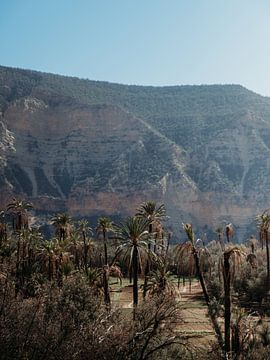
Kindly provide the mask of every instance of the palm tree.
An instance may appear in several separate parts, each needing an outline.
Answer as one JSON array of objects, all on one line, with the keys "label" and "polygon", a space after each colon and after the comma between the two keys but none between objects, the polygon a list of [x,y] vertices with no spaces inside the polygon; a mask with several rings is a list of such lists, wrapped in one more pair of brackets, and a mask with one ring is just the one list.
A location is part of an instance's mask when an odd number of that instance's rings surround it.
[{"label": "palm tree", "polygon": [[64,242],[66,238],[70,235],[71,228],[71,224],[72,220],[70,216],[68,214],[64,213],[60,214],[58,214],[52,217],[51,220],[52,225],[54,226],[56,231],[56,235],[58,236],[59,240]]},{"label": "palm tree", "polygon": [[[149,225],[148,229],[150,236],[152,235],[153,231],[153,226],[161,225],[161,221],[165,219],[166,217],[166,211],[164,203],[159,206],[154,202],[152,201],[148,201],[143,203],[142,203],[138,209],[137,210],[136,216],[140,218],[142,218],[148,221],[149,221]],[[148,276],[150,269],[150,265],[149,258],[147,261],[145,270],[144,275],[143,298],[145,298],[147,290],[147,286]],[[151,249],[151,244],[149,241],[148,248],[150,252]],[[154,253],[156,252],[156,238],[155,240]]]},{"label": "palm tree", "polygon": [[223,228],[220,226],[218,226],[215,230],[215,231],[218,236],[218,241],[222,249],[224,246],[224,241],[223,237],[224,233]]},{"label": "palm tree", "polygon": [[136,216],[146,218],[150,223],[158,220],[160,221],[165,219],[166,217],[166,211],[164,203],[159,206],[157,206],[156,202],[152,201],[146,201],[140,205],[137,211]]},{"label": "palm tree", "polygon": [[109,218],[105,217],[101,217],[98,221],[97,232],[98,234],[102,233],[104,246],[104,265],[108,265],[108,261],[107,244],[107,235],[109,231],[113,230],[113,224],[111,220]]},{"label": "palm tree", "polygon": [[166,211],[164,203],[159,206],[153,201],[148,201],[143,203],[142,203],[137,210],[136,216],[140,218],[144,218],[144,219],[148,220],[149,224],[149,234],[152,234],[154,226],[161,223],[161,221],[165,220],[166,218]]},{"label": "palm tree", "polygon": [[80,251],[80,241],[79,243],[80,237],[77,231],[76,231],[71,234],[69,239],[69,243],[66,249],[69,252],[74,256],[75,266],[75,267],[78,271],[80,268],[80,257],[79,259]]},{"label": "palm tree", "polygon": [[209,295],[206,286],[203,274],[201,270],[200,261],[198,251],[196,247],[195,236],[194,231],[193,233],[192,225],[188,223],[184,223],[183,228],[186,234],[187,235],[189,248],[194,258],[194,261],[197,274],[198,277],[201,285],[205,300],[208,307],[208,312],[214,328],[220,347],[223,348],[223,339],[222,335],[221,330],[217,321],[216,315],[213,312],[211,308],[211,303]]},{"label": "palm tree", "polygon": [[149,228],[149,220],[142,218],[134,216],[135,217],[128,217],[125,222],[115,227],[116,234],[123,243],[118,247],[117,251],[117,255],[122,254],[125,259],[129,257],[129,268],[132,269],[133,279],[133,298],[134,310],[138,303],[138,273],[142,266],[142,258],[148,254]]},{"label": "palm tree", "polygon": [[176,290],[174,285],[172,281],[171,280],[171,276],[170,271],[167,270],[167,267],[166,260],[160,257],[156,259],[155,264],[155,270],[151,271],[149,275],[149,279],[147,287],[147,289],[151,295],[157,294],[160,295],[166,293],[170,295],[174,295]]},{"label": "palm tree", "polygon": [[13,230],[17,232],[18,236],[17,244],[16,265],[16,295],[19,289],[19,285],[23,285],[24,281],[24,276],[25,254],[26,245],[25,241],[25,237],[21,238],[22,236],[22,231],[28,229],[28,210],[33,208],[32,204],[23,200],[19,199],[13,198],[13,201],[7,205],[7,211],[11,212],[13,216]]},{"label": "palm tree", "polygon": [[[180,285],[180,277],[182,274],[183,278],[183,286],[185,286],[185,275],[188,274],[190,281],[192,276],[196,273],[193,251],[193,246],[188,240],[187,242],[180,244],[177,245],[175,249],[175,260],[177,265],[178,277],[178,288]],[[190,286],[189,290],[191,293],[191,280],[190,282]]]},{"label": "palm tree", "polygon": [[249,245],[251,249],[251,253],[248,254],[246,258],[246,261],[250,264],[251,268],[252,269],[256,269],[258,265],[257,260],[257,256],[255,254],[255,250],[257,246],[258,242],[254,235],[252,235],[249,240],[248,239],[247,245]]},{"label": "palm tree", "polygon": [[51,281],[53,278],[55,274],[56,263],[57,255],[59,249],[59,245],[57,240],[52,240],[50,241],[46,240],[41,244],[40,251],[40,259],[43,263],[47,272],[49,281]]},{"label": "palm tree", "polygon": [[231,238],[234,236],[234,229],[232,224],[230,223],[225,226],[225,231],[227,242],[229,243]]},{"label": "palm tree", "polygon": [[24,228],[28,228],[28,210],[33,208],[32,204],[26,201],[19,199],[13,198],[13,201],[7,205],[7,211],[10,211],[13,215],[13,229],[17,231],[20,231]]},{"label": "palm tree", "polygon": [[259,229],[259,233],[260,241],[262,245],[265,244],[266,248],[267,268],[267,282],[268,290],[270,287],[270,262],[269,245],[269,241],[270,221],[270,209],[266,209],[262,214],[257,216],[258,225]]},{"label": "palm tree", "polygon": [[83,259],[84,267],[86,275],[88,275],[88,267],[89,265],[88,256],[90,248],[94,246],[93,242],[91,240],[87,235],[88,233],[92,234],[92,229],[89,227],[88,222],[87,220],[82,220],[78,222],[79,227],[79,231],[81,232],[83,244]]},{"label": "palm tree", "polygon": [[251,249],[251,253],[254,254],[255,254],[255,248],[257,247],[258,241],[254,235],[250,236],[250,237],[248,241],[248,245],[249,245]]},{"label": "palm tree", "polygon": [[4,243],[7,239],[7,225],[5,219],[5,213],[4,211],[0,211],[0,248],[1,248],[3,241]]},{"label": "palm tree", "polygon": [[110,219],[106,217],[101,217],[103,218],[99,218],[98,222],[97,233],[102,233],[103,238],[104,250],[104,257],[103,276],[104,294],[104,298],[105,304],[109,307],[110,305],[110,301],[109,280],[109,267],[108,263],[107,242],[107,233],[113,229],[113,225]]},{"label": "palm tree", "polygon": [[[231,337],[230,333],[231,327],[231,279],[235,272],[235,268],[239,267],[241,260],[243,256],[243,253],[239,247],[235,246],[234,247],[230,247],[225,250],[223,254],[223,261],[224,259],[223,268],[224,292],[224,327],[225,349],[225,354],[229,354],[231,350]],[[231,266],[231,262],[233,263],[233,270]]]}]

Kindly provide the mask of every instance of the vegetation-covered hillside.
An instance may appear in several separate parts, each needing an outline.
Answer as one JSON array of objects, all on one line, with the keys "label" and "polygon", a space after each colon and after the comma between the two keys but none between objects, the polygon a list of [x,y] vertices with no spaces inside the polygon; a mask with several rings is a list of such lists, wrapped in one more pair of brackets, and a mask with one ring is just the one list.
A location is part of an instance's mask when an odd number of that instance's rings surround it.
[{"label": "vegetation-covered hillside", "polygon": [[[92,215],[102,213],[121,215],[131,213],[137,203],[147,196],[164,201],[168,207],[171,226],[176,230],[177,219],[184,214],[202,229],[208,224],[216,225],[222,221],[230,221],[239,224],[238,239],[245,238],[246,228],[255,214],[266,208],[269,201],[270,175],[268,166],[270,125],[270,100],[254,93],[238,85],[148,87],[113,84],[18,69],[0,67],[1,147],[2,151],[1,158],[0,180],[2,201],[6,202],[12,194],[24,194],[38,204],[37,208],[42,211],[70,210],[74,215]],[[47,197],[53,198],[49,205]]]}]

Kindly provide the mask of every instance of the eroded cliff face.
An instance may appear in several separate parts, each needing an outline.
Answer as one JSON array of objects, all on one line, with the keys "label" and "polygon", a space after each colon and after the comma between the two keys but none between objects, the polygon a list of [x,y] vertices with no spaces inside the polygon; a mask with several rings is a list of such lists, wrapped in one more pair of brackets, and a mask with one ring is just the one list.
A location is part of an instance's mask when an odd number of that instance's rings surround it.
[{"label": "eroded cliff face", "polygon": [[139,204],[149,198],[155,198],[161,202],[168,191],[170,181],[178,184],[178,192],[182,189],[189,193],[197,188],[184,171],[185,154],[182,149],[169,141],[142,121],[122,109],[112,105],[88,106],[75,103],[70,104],[64,103],[53,107],[36,98],[26,97],[15,101],[7,107],[4,116],[4,127],[13,140],[13,150],[6,152],[4,171],[5,180],[9,185],[7,194],[17,193],[28,195],[38,211],[69,211],[72,216],[88,216],[92,214],[100,214],[124,216],[133,213]]},{"label": "eroded cliff face", "polygon": [[[0,67],[0,198],[3,207],[12,195],[27,197],[33,202],[37,211],[44,213],[67,211],[74,217],[97,215],[115,215],[122,217],[132,214],[141,202],[151,199],[165,203],[170,217],[168,224],[177,235],[182,221],[192,221],[201,233],[220,224],[230,221],[237,225],[238,239],[243,240],[254,217],[270,204],[270,101],[239,87],[238,108],[235,103],[235,88],[200,88],[198,102],[194,103],[194,87],[170,89],[143,88],[137,87],[126,87],[115,85],[94,83],[76,79],[74,88],[59,87],[67,78]],[[81,101],[76,94],[76,89],[83,94]],[[173,98],[178,105],[173,105]],[[183,109],[183,116],[178,108]]]}]

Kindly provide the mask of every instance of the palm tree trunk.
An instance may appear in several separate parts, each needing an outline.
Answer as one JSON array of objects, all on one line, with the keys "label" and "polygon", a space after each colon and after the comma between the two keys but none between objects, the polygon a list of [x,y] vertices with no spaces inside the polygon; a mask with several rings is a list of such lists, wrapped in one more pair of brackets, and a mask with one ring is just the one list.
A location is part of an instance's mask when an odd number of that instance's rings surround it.
[{"label": "palm tree trunk", "polygon": [[17,228],[18,226],[17,230],[20,231],[22,230],[22,215],[20,212],[18,215],[18,219]]},{"label": "palm tree trunk", "polygon": [[220,327],[218,323],[216,315],[212,312],[211,308],[210,299],[208,292],[206,288],[205,281],[202,273],[200,267],[198,254],[195,248],[195,246],[193,250],[193,251],[196,269],[197,275],[199,278],[200,284],[202,288],[205,300],[207,304],[208,310],[209,315],[214,329],[216,334],[217,339],[220,347],[222,350],[224,345],[223,338]]},{"label": "palm tree trunk", "polygon": [[225,309],[224,312],[225,340],[225,354],[229,354],[231,349],[230,338],[230,334],[231,312],[231,302],[230,285],[231,279],[229,258],[230,258],[229,254],[224,253],[224,305]]},{"label": "palm tree trunk", "polygon": [[168,236],[167,244],[166,251],[166,258],[168,255],[168,253],[170,245],[171,237],[171,233],[169,233]]},{"label": "palm tree trunk", "polygon": [[104,292],[104,301],[109,310],[110,307],[110,296],[108,280],[108,267],[105,265],[103,268],[103,276]]},{"label": "palm tree trunk", "polygon": [[20,260],[21,242],[21,233],[19,233],[18,236],[17,248],[16,261],[16,281],[15,292],[15,296],[16,298],[19,289],[19,285],[20,269]]},{"label": "palm tree trunk", "polygon": [[154,252],[156,255],[157,249],[157,235],[155,235],[154,248]]},{"label": "palm tree trunk", "polygon": [[148,244],[148,256],[145,270],[144,274],[144,278],[143,293],[143,298],[144,300],[147,292],[148,277],[150,270],[150,266],[149,257],[151,249],[151,244]]},{"label": "palm tree trunk", "polygon": [[52,278],[52,268],[51,270],[52,266],[51,256],[49,254],[48,272],[48,277],[50,282]]},{"label": "palm tree trunk", "polygon": [[[151,245],[152,244],[148,243],[148,254],[146,266],[144,274],[144,278],[143,293],[143,299],[145,299],[147,291],[148,277],[148,275],[150,271],[150,266],[149,257],[151,249]],[[152,231],[152,224],[149,224],[149,234],[151,237]]]},{"label": "palm tree trunk", "polygon": [[199,278],[200,283],[203,291],[204,297],[206,301],[207,304],[211,303],[210,302],[210,300],[208,292],[206,288],[205,281],[202,273],[200,267],[198,254],[196,250],[194,248],[194,257],[196,269],[197,275]]},{"label": "palm tree trunk", "polygon": [[103,233],[104,249],[104,259],[105,265],[108,265],[108,259],[107,250],[106,237],[106,233],[105,229],[103,229]]},{"label": "palm tree trunk", "polygon": [[133,271],[133,300],[134,308],[136,308],[138,304],[138,251],[137,246],[134,246],[132,263]]},{"label": "palm tree trunk", "polygon": [[270,287],[270,260],[269,249],[268,234],[268,230],[265,230],[265,240],[266,248],[267,264],[267,286],[269,290]]},{"label": "palm tree trunk", "polygon": [[88,275],[88,258],[87,260],[88,249],[86,243],[86,236],[85,231],[82,231],[83,238],[84,250],[84,262],[85,274]]}]

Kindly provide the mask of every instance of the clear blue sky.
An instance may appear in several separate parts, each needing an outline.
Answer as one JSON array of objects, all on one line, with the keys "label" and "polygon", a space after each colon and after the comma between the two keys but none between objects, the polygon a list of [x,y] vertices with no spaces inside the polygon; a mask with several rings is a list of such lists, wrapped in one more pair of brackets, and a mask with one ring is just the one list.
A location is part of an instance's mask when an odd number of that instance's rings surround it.
[{"label": "clear blue sky", "polygon": [[85,78],[131,84],[167,85],[190,84],[235,83],[241,84],[261,94],[270,96],[270,0],[265,0],[0,0],[0,64],[76,76]]}]

